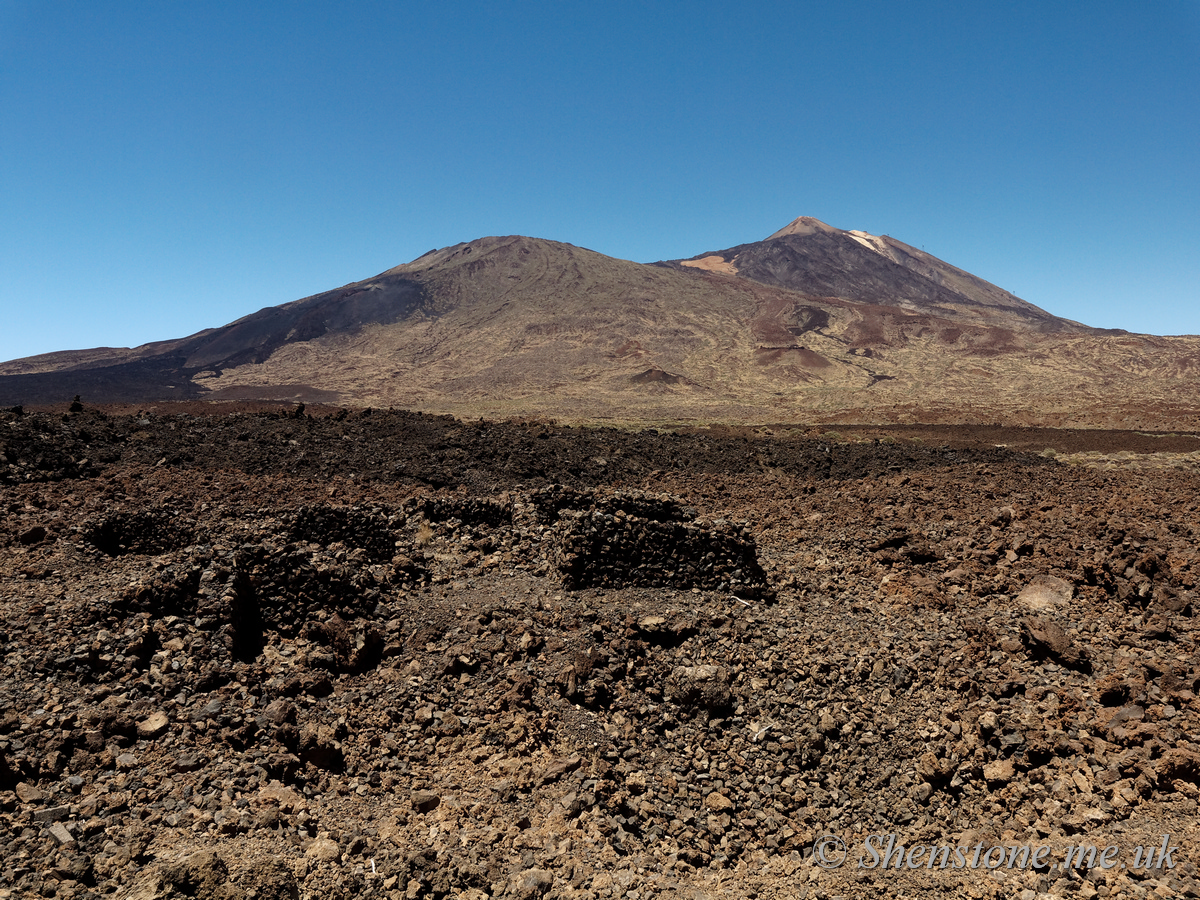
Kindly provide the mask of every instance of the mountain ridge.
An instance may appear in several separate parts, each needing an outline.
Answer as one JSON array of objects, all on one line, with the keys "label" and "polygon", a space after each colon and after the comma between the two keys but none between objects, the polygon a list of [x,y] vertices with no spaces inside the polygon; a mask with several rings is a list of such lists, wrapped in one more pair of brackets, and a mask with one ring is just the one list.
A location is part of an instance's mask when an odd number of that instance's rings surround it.
[{"label": "mountain ridge", "polygon": [[69,351],[0,364],[0,404],[49,403],[79,394],[94,402],[155,402],[172,399],[262,399],[403,407],[468,416],[545,415],[583,421],[787,421],[819,416],[865,421],[920,416],[922,408],[980,421],[1109,421],[1117,408],[1152,421],[1193,402],[1200,338],[1168,338],[1103,331],[1058,317],[903,242],[801,219],[765,240],[687,259],[642,265],[568,244],[518,235],[494,236],[440,248],[367,279],[249,314],[219,328],[128,350]]}]

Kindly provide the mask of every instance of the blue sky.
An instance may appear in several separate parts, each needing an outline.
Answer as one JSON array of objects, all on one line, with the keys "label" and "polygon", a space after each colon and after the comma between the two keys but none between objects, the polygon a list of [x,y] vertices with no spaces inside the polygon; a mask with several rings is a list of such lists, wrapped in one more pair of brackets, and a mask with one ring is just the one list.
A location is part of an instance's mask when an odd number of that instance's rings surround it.
[{"label": "blue sky", "polygon": [[372,275],[437,247],[496,233],[546,236],[638,262],[681,257],[763,238],[800,214],[905,240],[1055,313],[1090,324],[1156,333],[1200,333],[1200,1],[993,4],[862,2],[851,3],[569,2],[123,2],[97,4],[0,0],[0,360],[60,349],[131,345],[185,334]]}]

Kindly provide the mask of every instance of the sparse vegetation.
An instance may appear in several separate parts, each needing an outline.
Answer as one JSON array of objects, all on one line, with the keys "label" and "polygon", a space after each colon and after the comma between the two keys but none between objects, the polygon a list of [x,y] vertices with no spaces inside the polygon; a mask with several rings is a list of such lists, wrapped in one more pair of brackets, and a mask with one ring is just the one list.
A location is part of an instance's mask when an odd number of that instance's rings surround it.
[{"label": "sparse vegetation", "polygon": [[[1173,468],[1184,469],[1200,468],[1200,451],[1188,453],[1168,453],[1164,452],[1144,453],[1123,450],[1114,452],[1094,451],[1057,454],[1056,458],[1058,462],[1069,465],[1100,469],[1125,469],[1148,470]],[[1043,451],[1042,456],[1048,455]]]}]

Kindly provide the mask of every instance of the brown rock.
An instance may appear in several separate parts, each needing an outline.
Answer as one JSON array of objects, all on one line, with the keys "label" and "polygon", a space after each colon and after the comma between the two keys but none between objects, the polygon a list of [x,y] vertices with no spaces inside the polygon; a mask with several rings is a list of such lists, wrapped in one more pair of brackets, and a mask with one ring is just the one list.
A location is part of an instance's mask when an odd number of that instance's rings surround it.
[{"label": "brown rock", "polygon": [[554,884],[554,877],[552,873],[544,869],[532,868],[512,876],[509,887],[509,892],[521,900],[531,900],[531,898],[539,897],[548,892]]},{"label": "brown rock", "polygon": [[1061,578],[1043,574],[1035,575],[1025,588],[1018,594],[1017,601],[1020,605],[1034,612],[1041,612],[1067,606],[1074,594],[1074,586]]},{"label": "brown rock", "polygon": [[942,580],[948,584],[957,585],[963,585],[968,584],[971,578],[971,571],[960,566],[946,573],[942,576]]},{"label": "brown rock", "polygon": [[1058,624],[1048,619],[1040,617],[1030,617],[1022,621],[1022,631],[1027,644],[1035,654],[1049,655],[1070,666],[1078,666],[1085,661],[1082,653],[1076,648],[1067,632]]},{"label": "brown rock", "polygon": [[319,768],[334,771],[341,771],[344,767],[344,756],[337,730],[334,726],[314,723],[306,723],[300,730],[299,743],[299,757],[305,763],[311,763]]},{"label": "brown rock", "polygon": [[1106,715],[1101,715],[1099,721],[1113,737],[1125,736],[1138,723],[1145,719],[1146,711],[1140,704],[1127,704]]},{"label": "brown rock", "polygon": [[1006,784],[1014,777],[1015,769],[1011,760],[1003,759],[986,764],[983,769],[983,775],[989,786],[994,787]]},{"label": "brown rock", "polygon": [[48,807],[36,810],[33,815],[34,821],[41,824],[57,822],[67,818],[70,813],[70,807],[63,805]]},{"label": "brown rock", "polygon": [[289,814],[305,805],[304,799],[296,790],[277,781],[272,781],[259,789],[258,796],[260,801],[277,803],[281,811]]},{"label": "brown rock", "polygon": [[431,811],[439,806],[441,801],[440,797],[435,793],[427,791],[416,791],[410,797],[414,809],[420,813],[426,813]]},{"label": "brown rock", "polygon": [[[384,635],[376,626],[359,623],[348,623],[335,614],[331,619],[317,628],[317,636],[329,646],[332,655],[327,658],[322,657],[321,667],[336,669],[340,671],[361,673],[377,667],[382,659],[384,644]],[[318,651],[310,651],[310,664],[316,662]]]},{"label": "brown rock", "polygon": [[166,731],[169,726],[169,719],[167,715],[161,711],[156,711],[137,725],[137,733],[140,738],[150,740],[159,737]]},{"label": "brown rock", "polygon": [[730,677],[727,669],[713,665],[701,665],[697,666],[675,667],[666,680],[665,693],[667,699],[680,705],[711,709],[718,709],[729,705],[732,698],[729,684]]},{"label": "brown rock", "polygon": [[275,725],[295,724],[297,719],[297,711],[294,704],[281,698],[275,700],[264,709],[264,714],[269,722]]},{"label": "brown rock", "polygon": [[325,833],[315,839],[305,852],[306,858],[321,862],[339,862],[341,857],[340,850],[337,843]]},{"label": "brown rock", "polygon": [[704,802],[706,808],[718,813],[732,809],[734,805],[730,799],[724,795],[718,792],[712,792],[707,795]]},{"label": "brown rock", "polygon": [[573,771],[579,767],[582,761],[581,757],[576,754],[568,758],[557,760],[553,762],[546,768],[538,779],[538,783],[542,785],[552,782]]},{"label": "brown rock", "polygon": [[932,752],[927,752],[921,756],[917,763],[916,770],[919,777],[930,784],[936,786],[949,781],[953,774],[954,768],[953,764],[949,759],[940,758]]},{"label": "brown rock", "polygon": [[1157,763],[1156,768],[1158,773],[1160,784],[1168,785],[1172,782],[1178,780],[1196,784],[1200,783],[1200,754],[1184,748],[1174,748],[1167,751]]},{"label": "brown rock", "polygon": [[57,776],[61,775],[65,767],[66,762],[66,758],[62,752],[58,750],[53,750],[46,754],[43,764],[46,770]]},{"label": "brown rock", "polygon": [[173,766],[174,770],[179,773],[183,773],[195,771],[203,767],[204,763],[204,759],[197,753],[187,753],[177,758]]}]

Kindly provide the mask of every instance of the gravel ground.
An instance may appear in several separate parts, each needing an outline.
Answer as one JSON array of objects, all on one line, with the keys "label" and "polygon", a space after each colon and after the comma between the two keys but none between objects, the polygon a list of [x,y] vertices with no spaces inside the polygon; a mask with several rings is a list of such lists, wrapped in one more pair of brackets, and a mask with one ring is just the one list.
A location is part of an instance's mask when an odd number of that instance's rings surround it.
[{"label": "gravel ground", "polygon": [[[1198,477],[1192,470],[1091,470],[995,446],[1030,436],[950,430],[938,446],[881,432],[828,436],[732,429],[678,433],[565,428],[543,423],[468,423],[413,413],[245,409],[214,415],[187,412],[114,415],[91,409],[0,414],[0,896],[81,898],[608,897],[1200,897],[1196,870],[1200,716],[1196,626]],[[995,862],[997,848],[1048,847],[1050,865],[870,870],[855,864],[871,834],[912,847],[954,846]],[[844,840],[850,856],[841,868],[821,868],[812,849],[824,834]],[[1134,850],[1159,846],[1178,847],[1163,864],[1135,865]],[[1120,447],[1122,434],[1066,434],[1080,446]],[[1096,845],[1100,856],[1062,869],[1068,846]]]}]

